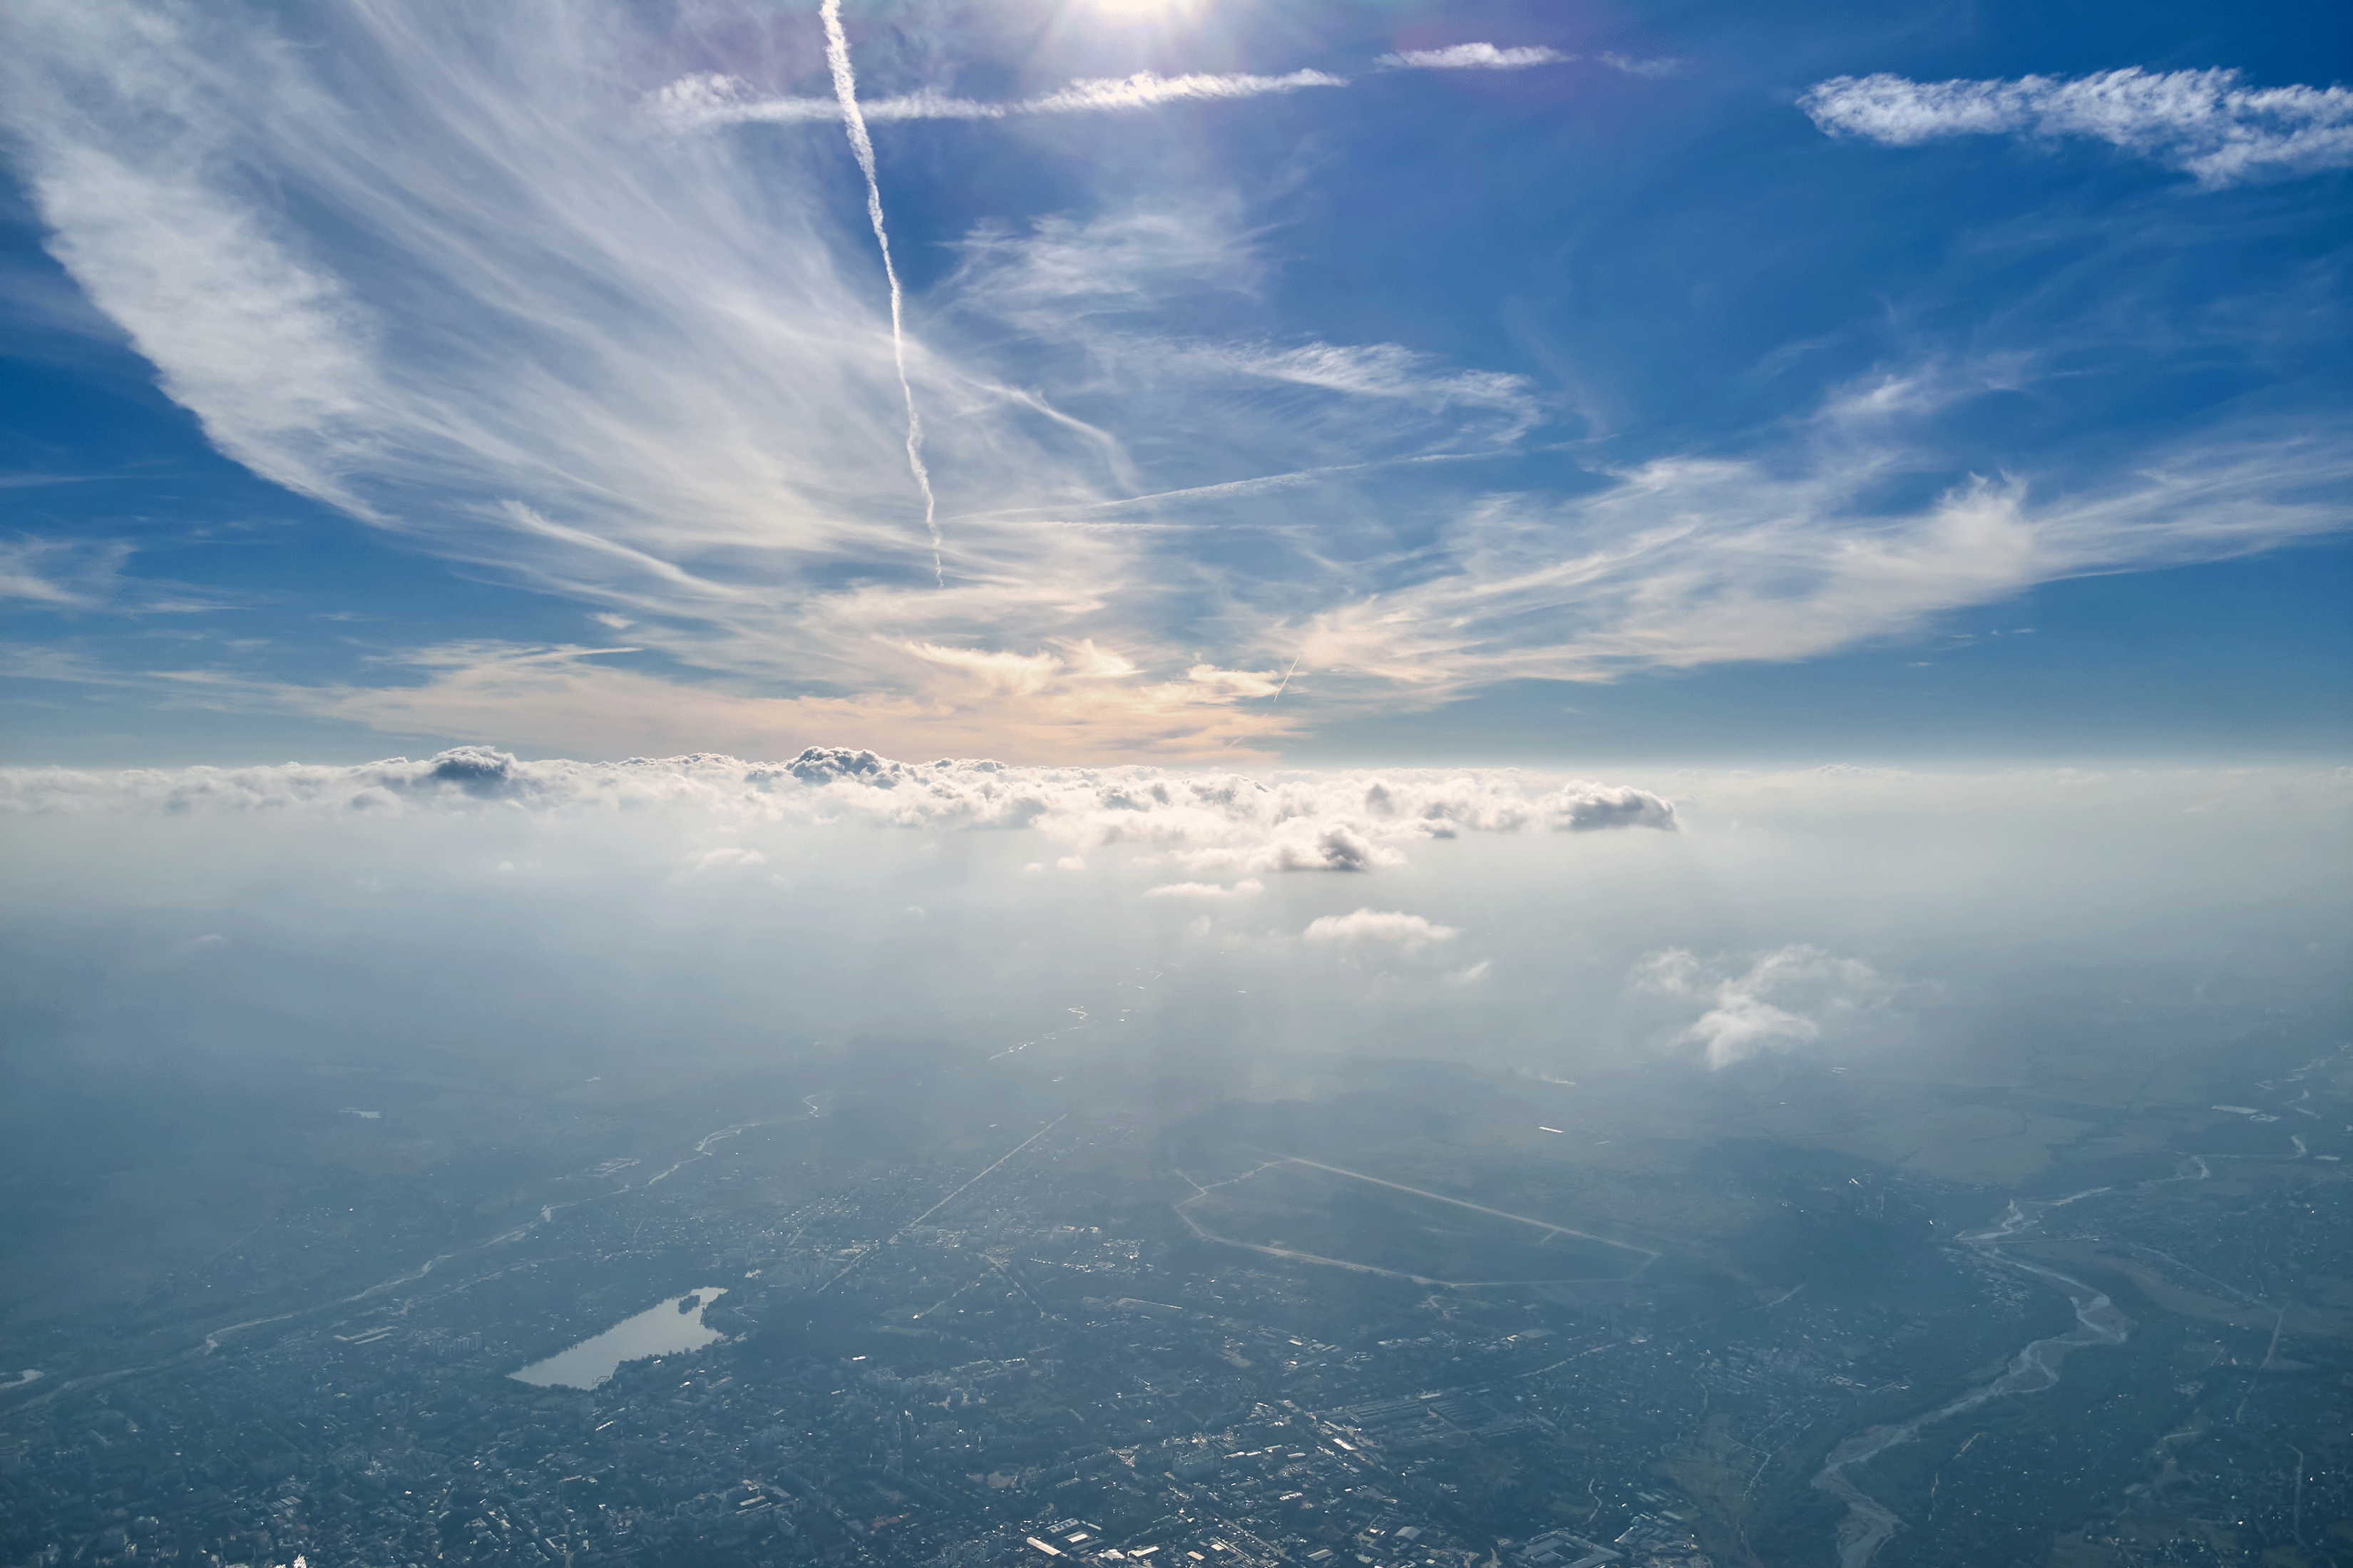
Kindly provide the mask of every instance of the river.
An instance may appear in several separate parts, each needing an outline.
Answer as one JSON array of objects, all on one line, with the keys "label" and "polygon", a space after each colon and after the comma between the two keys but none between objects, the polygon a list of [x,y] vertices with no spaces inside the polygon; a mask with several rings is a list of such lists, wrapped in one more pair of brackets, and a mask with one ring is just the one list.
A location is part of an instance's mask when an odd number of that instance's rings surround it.
[{"label": "river", "polygon": [[1845,1502],[1848,1511],[1839,1529],[1840,1568],[1866,1568],[1882,1547],[1904,1524],[1902,1518],[1861,1489],[1845,1472],[1910,1439],[1925,1428],[1974,1409],[2003,1395],[2039,1393],[2060,1382],[2064,1357],[2074,1349],[2124,1344],[2134,1323],[2094,1286],[2051,1268],[2007,1256],[2001,1246],[2037,1227],[2048,1212],[2104,1194],[2139,1195],[2175,1181],[2206,1179],[2211,1173],[2203,1160],[2192,1158],[2174,1177],[2155,1179],[2126,1190],[2097,1186],[2054,1200],[2011,1202],[2000,1221],[1989,1228],[1963,1234],[1958,1239],[1995,1264],[2031,1275],[2062,1289],[2073,1304],[2077,1326],[2068,1332],[2031,1342],[2013,1357],[2000,1376],[1905,1423],[1872,1427],[1835,1447],[1811,1484]]}]

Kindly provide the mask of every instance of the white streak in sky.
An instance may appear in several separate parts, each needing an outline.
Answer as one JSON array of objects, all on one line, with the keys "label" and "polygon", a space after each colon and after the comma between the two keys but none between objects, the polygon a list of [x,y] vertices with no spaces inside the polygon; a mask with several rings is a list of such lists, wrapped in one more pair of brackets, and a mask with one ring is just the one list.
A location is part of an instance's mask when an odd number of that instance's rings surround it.
[{"label": "white streak in sky", "polygon": [[1509,69],[1574,61],[1577,57],[1544,47],[1499,47],[1488,42],[1472,42],[1427,50],[1409,50],[1381,56],[1378,64],[1392,68],[1444,69],[1473,68]]},{"label": "white streak in sky", "polygon": [[1657,79],[1677,75],[1682,69],[1685,62],[1674,58],[1639,58],[1614,52],[1604,52],[1599,58],[1604,64],[1622,74],[1643,79]]},{"label": "white streak in sky", "polygon": [[1195,74],[1165,79],[1146,70],[1127,78],[1079,79],[1058,90],[1018,105],[1021,113],[1053,113],[1146,108],[1165,102],[1233,99],[1292,92],[1306,87],[1346,87],[1346,79],[1317,71],[1304,69],[1276,77]]},{"label": "white streak in sky", "polygon": [[2282,177],[2353,165],[2353,89],[2297,85],[2263,89],[2242,87],[2238,71],[2224,69],[2147,73],[2134,67],[2072,79],[2031,75],[2012,80],[1952,80],[1925,84],[1888,74],[1825,79],[1799,100],[1799,105],[1826,133],[1856,135],[1888,145],[1912,145],[1940,138],[1974,134],[2089,137],[2182,170],[2211,189],[2261,177]]},{"label": "white streak in sky", "polygon": [[[1027,100],[997,102],[953,98],[928,89],[857,104],[861,130],[864,122],[927,120],[991,121],[1020,116],[1140,110],[1171,102],[1218,100],[1287,93],[1311,87],[1345,87],[1347,79],[1315,70],[1303,69],[1279,76],[1195,73],[1166,78],[1146,70],[1125,78],[1077,79],[1051,92]],[[725,75],[703,74],[682,79],[653,94],[648,105],[652,115],[675,131],[723,123],[810,121],[849,111],[818,98],[756,98],[748,84]],[[828,40],[839,31],[838,17],[828,24]]]},{"label": "white streak in sky", "polygon": [[935,499],[922,453],[923,429],[907,373],[902,322],[902,293],[891,254],[881,198],[873,146],[856,94],[855,79],[840,16],[839,0],[824,0],[820,9],[827,37],[827,57],[848,138],[866,184],[868,211],[888,281],[894,359],[907,414],[906,450],[910,469],[923,497],[925,525],[931,540],[936,581],[944,586],[941,535],[937,525]]}]

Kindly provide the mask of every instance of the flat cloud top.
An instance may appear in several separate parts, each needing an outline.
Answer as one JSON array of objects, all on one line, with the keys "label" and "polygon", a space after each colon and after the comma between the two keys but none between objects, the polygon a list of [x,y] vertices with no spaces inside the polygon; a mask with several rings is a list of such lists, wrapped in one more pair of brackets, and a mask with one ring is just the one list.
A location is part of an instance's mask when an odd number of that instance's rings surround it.
[{"label": "flat cloud top", "polygon": [[[1241,871],[1364,871],[1401,864],[1410,844],[1467,833],[1585,832],[1637,826],[1673,833],[1679,825],[1672,800],[1633,786],[1498,773],[1453,772],[1255,775],[1146,767],[1024,767],[970,758],[912,763],[844,748],[810,748],[786,762],[763,763],[710,754],[618,762],[525,761],[487,747],[459,747],[417,762],[401,757],[352,766],[282,765],[95,773],[57,769],[0,770],[0,810],[25,812],[115,810],[174,813],[269,810],[390,813],[480,808],[553,810],[666,805],[751,818],[855,821],[909,826],[1030,829],[1071,845],[1141,844],[1175,854],[1195,868]],[[1201,896],[1192,885],[1168,896]]]}]

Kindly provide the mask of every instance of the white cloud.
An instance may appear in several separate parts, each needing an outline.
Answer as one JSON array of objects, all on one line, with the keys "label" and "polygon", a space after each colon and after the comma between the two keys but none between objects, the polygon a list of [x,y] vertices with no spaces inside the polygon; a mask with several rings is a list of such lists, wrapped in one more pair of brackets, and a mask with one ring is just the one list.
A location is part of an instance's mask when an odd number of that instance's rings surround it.
[{"label": "white cloud", "polygon": [[[1503,772],[1317,774],[893,762],[838,752],[765,764],[707,755],[612,763],[529,762],[477,750],[364,766],[0,773],[0,850],[15,896],[0,908],[0,935],[35,1009],[135,1040],[163,1030],[302,1065],[362,1047],[413,1056],[418,1030],[382,1028],[427,1005],[431,1040],[489,1064],[582,1049],[581,1079],[658,1038],[679,1061],[767,1061],[807,1042],[936,1037],[943,1016],[965,1021],[951,1047],[1145,1064],[1208,1051],[1236,1085],[1280,1085],[1308,1054],[1449,1055],[1578,1080],[1625,1070],[1638,1044],[1693,1032],[1679,1053],[1851,1050],[1861,1034],[1908,1051],[1903,1073],[1947,1042],[1978,1071],[2020,994],[2141,1012],[2259,963],[2260,1001],[2326,1011],[2341,910],[2353,780],[2324,766],[2063,775],[2052,769],[1936,774],[1852,769],[1641,781],[1673,790],[1690,837],[1550,833],[1540,805],[1563,781]],[[1145,899],[1144,889],[1189,879],[1195,853],[1250,854],[1290,828],[1345,816],[1413,858],[1413,870],[1356,883],[1299,879],[1248,902]],[[1842,961],[1933,953],[1944,996],[1913,1019]],[[1801,934],[1834,960],[1723,950],[1728,931],[1767,932],[1767,950]],[[1622,995],[1640,955],[1675,949],[1667,991]],[[1466,843],[1430,844],[1412,827],[1428,804],[1442,805]],[[2247,909],[2253,923],[2217,948],[2212,910]],[[767,864],[691,868],[715,847],[758,851]],[[162,973],[167,958],[211,972],[194,992]],[[1330,912],[1327,941],[1305,941],[1310,916]],[[1065,877],[1053,862],[1077,852],[1090,868]],[[416,973],[442,977],[420,1005]]]},{"label": "white cloud", "polygon": [[197,415],[209,439],[231,458],[289,489],[355,510],[367,510],[343,475],[373,445],[368,407],[385,394],[374,363],[375,321],[336,275],[301,255],[297,244],[227,180],[204,167],[201,128],[183,124],[187,141],[165,157],[137,167],[100,147],[49,136],[37,142],[31,190],[56,254],[97,306],[123,328],[140,353],[158,367],[165,393]]},{"label": "white cloud", "polygon": [[113,596],[120,587],[120,568],[130,553],[129,546],[119,542],[99,542],[62,539],[23,538],[0,542],[0,599],[16,599],[50,606],[81,608],[103,603]]},{"label": "white cloud", "polygon": [[2236,70],[2218,69],[2151,73],[2132,67],[2073,79],[2031,76],[2010,79],[1919,82],[1889,74],[1830,79],[1801,97],[1799,104],[1827,133],[1856,135],[1892,145],[1914,145],[1940,138],[1975,134],[2091,138],[2183,171],[2209,187],[2353,166],[2353,89],[2338,87],[2249,88]]},{"label": "white cloud", "polygon": [[[383,656],[374,668],[403,683],[314,685],[234,680],[206,672],[157,672],[142,679],[182,705],[294,712],[362,723],[380,732],[630,756],[724,748],[741,754],[791,754],[818,736],[842,736],[860,747],[887,750],[981,749],[1082,760],[1155,756],[1252,760],[1265,743],[1290,731],[1295,717],[1247,702],[1251,693],[1226,677],[1155,680],[1106,670],[1082,649],[1028,655],[902,643],[874,646],[867,670],[902,689],[851,697],[750,695],[714,683],[691,684],[613,662],[637,649],[463,642]],[[123,684],[126,678],[60,665],[53,658],[18,671],[37,678]]]},{"label": "white cloud", "polygon": [[[860,100],[863,118],[870,122],[933,120],[990,121],[1026,116],[1138,110],[1175,103],[1224,100],[1293,93],[1305,89],[1345,87],[1347,79],[1317,70],[1303,69],[1274,76],[1243,73],[1187,73],[1170,77],[1145,70],[1124,78],[1076,79],[1050,92],[1022,100],[987,102],[925,91]],[[730,123],[797,123],[837,119],[842,111],[835,100],[762,94],[743,80],[713,72],[682,78],[652,94],[646,102],[649,113],[666,128],[681,132]]]},{"label": "white cloud", "polygon": [[[0,811],[29,813],[122,809],[168,813],[271,811],[401,813],[527,809],[549,814],[691,807],[717,826],[849,820],[923,829],[1018,829],[1034,832],[1063,850],[1053,862],[1062,871],[1084,871],[1096,849],[1172,861],[1198,873],[1370,872],[1405,865],[1411,847],[1466,831],[1508,835],[1559,817],[1552,803],[1564,796],[1641,802],[1588,825],[1675,831],[1675,814],[1663,798],[1635,789],[1505,773],[1250,774],[1146,767],[1019,767],[977,759],[905,763],[860,751],[813,747],[786,763],[756,763],[709,754],[605,763],[528,761],[478,745],[421,760],[394,759],[352,767],[285,766],[95,773],[55,769],[0,770]],[[1223,902],[1258,896],[1264,883],[1247,874],[1225,888],[1199,880],[1158,884],[1147,897]],[[753,864],[757,852],[727,847],[693,853],[702,868]]]},{"label": "white cloud", "polygon": [[1245,879],[1229,887],[1216,883],[1188,882],[1157,885],[1146,889],[1146,898],[1194,900],[1222,901],[1253,898],[1263,892],[1263,883],[1254,879]]},{"label": "white cloud", "polygon": [[[1142,542],[975,520],[961,527],[947,592],[935,587],[920,495],[905,477],[905,400],[892,360],[888,300],[867,237],[835,224],[829,177],[712,138],[647,137],[621,85],[662,40],[633,35],[623,19],[549,40],[522,14],[325,6],[298,47],[251,10],[206,20],[112,0],[32,0],[0,13],[0,113],[58,257],[224,451],[265,476],[405,532],[438,552],[633,622],[633,636],[697,668],[891,699],[928,688],[920,658],[873,659],[873,638],[943,647],[1125,641],[1146,686],[1167,671],[1131,585]],[[907,381],[943,425],[924,450],[954,471],[954,499],[1104,499],[1127,471],[1117,442],[922,339],[910,324]]]},{"label": "white cloud", "polygon": [[1578,57],[1539,46],[1501,47],[1487,42],[1470,42],[1433,49],[1399,51],[1379,57],[1379,64],[1394,68],[1448,69],[1472,68],[1511,69],[1573,61]]},{"label": "white cloud", "polygon": [[1369,943],[1393,946],[1403,952],[1411,952],[1430,944],[1454,941],[1461,933],[1457,929],[1431,922],[1424,917],[1398,911],[1379,911],[1364,906],[1345,915],[1318,917],[1302,933],[1306,942],[1321,945],[1357,946]]},{"label": "white cloud", "polygon": [[1889,513],[1870,502],[1893,474],[1934,461],[1906,438],[1932,406],[1947,407],[1961,395],[1949,383],[1888,377],[1830,401],[1789,462],[1665,458],[1623,469],[1599,492],[1566,500],[1498,493],[1463,510],[1403,584],[1359,580],[1355,597],[1308,616],[1295,647],[1321,697],[1389,700],[1418,688],[1431,700],[1502,679],[1603,680],[1637,669],[1810,658],[1877,637],[1915,635],[1945,614],[2067,577],[2230,557],[2342,530],[2345,514],[2328,492],[2353,476],[2353,448],[2328,425],[2207,432],[2094,487],[2043,496],[2020,476],[1972,478],[1918,507]]},{"label": "white cloud", "polygon": [[1606,52],[1599,58],[1611,68],[1629,76],[1653,79],[1678,75],[1686,62],[1679,58],[1640,58],[1615,52]]},{"label": "white cloud", "polygon": [[1704,1011],[1672,1037],[1675,1044],[1700,1044],[1709,1066],[1718,1068],[1767,1051],[1787,1051],[1822,1037],[1825,1026],[1883,998],[1892,987],[1862,960],[1837,957],[1813,945],[1789,944],[1756,957],[1746,969],[1734,973],[1722,960],[1705,963],[1685,949],[1669,948],[1647,955],[1636,967],[1630,982],[1635,990],[1702,1004]]},{"label": "white cloud", "polygon": [[[2343,432],[2316,420],[2168,434],[2164,448],[2103,458],[2109,479],[1999,472],[1891,512],[1884,497],[1962,463],[1920,428],[1959,395],[1933,366],[1888,376],[1751,439],[1754,458],[1638,456],[1540,494],[1514,493],[1504,458],[1554,404],[1532,381],[1392,342],[1331,342],[1277,318],[1283,226],[1214,180],[963,237],[949,276],[905,296],[901,345],[947,538],[940,587],[914,483],[884,279],[828,159],[779,155],[772,138],[651,133],[645,90],[688,68],[687,39],[624,7],[597,26],[448,1],[308,7],[290,38],[262,7],[196,13],[119,0],[26,0],[0,9],[0,124],[59,258],[225,453],[475,571],[566,599],[643,653],[475,640],[378,652],[363,677],[312,685],[236,679],[216,668],[47,668],[54,675],[433,737],[575,753],[788,755],[818,740],[892,752],[984,752],[1023,758],[1262,760],[1310,718],[1444,700],[1487,682],[1816,656],[2070,575],[2212,560],[2342,528]],[[1299,72],[1093,79],[1019,103],[1042,115],[1335,87],[1342,78]],[[1216,872],[1377,864],[1404,839],[1361,805],[1263,837]],[[101,573],[21,549],[0,558],[0,590],[66,609],[119,594]],[[757,96],[702,76],[655,95],[673,120],[734,112]],[[2219,100],[2224,120],[2322,114],[2301,89]],[[965,111],[918,94],[863,103],[869,118]],[[838,124],[837,100],[776,112]]]},{"label": "white cloud", "polygon": [[708,849],[694,857],[692,863],[696,870],[706,871],[745,868],[766,864],[766,857],[758,850],[737,846],[726,846]]},{"label": "white cloud", "polygon": [[1676,826],[1673,804],[1650,792],[1628,786],[1574,781],[1538,803],[1549,826],[1560,831],[1582,832],[1640,826],[1672,831]]},{"label": "white cloud", "polygon": [[1335,345],[1319,342],[1287,349],[1227,344],[1166,344],[1160,352],[1166,360],[1187,368],[1285,383],[1357,396],[1396,399],[1439,410],[1458,406],[1494,409],[1511,416],[1504,426],[1491,433],[1492,440],[1512,441],[1539,421],[1540,401],[1535,384],[1525,376],[1489,372],[1461,372],[1441,368],[1434,357],[1396,344]]}]

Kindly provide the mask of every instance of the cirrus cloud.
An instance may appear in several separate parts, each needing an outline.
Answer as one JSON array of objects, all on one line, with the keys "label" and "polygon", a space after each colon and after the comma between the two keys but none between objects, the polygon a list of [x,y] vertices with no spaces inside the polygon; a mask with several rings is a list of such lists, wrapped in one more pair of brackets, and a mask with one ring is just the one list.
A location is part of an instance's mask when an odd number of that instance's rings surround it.
[{"label": "cirrus cloud", "polygon": [[1469,42],[1438,48],[1398,51],[1379,57],[1378,64],[1392,68],[1439,69],[1512,69],[1573,61],[1578,57],[1542,46],[1500,47],[1489,42]]},{"label": "cirrus cloud", "polygon": [[1825,132],[1857,136],[1892,145],[1914,145],[1954,136],[1991,134],[2095,140],[2183,171],[2209,188],[2353,166],[2353,89],[2296,85],[2265,89],[2248,87],[2235,69],[2154,72],[2128,68],[2072,79],[2031,75],[2017,79],[1920,82],[1885,73],[1825,79],[1800,97],[1799,105]]},{"label": "cirrus cloud", "polygon": [[[1348,85],[1347,79],[1318,70],[1302,69],[1273,76],[1245,73],[1187,73],[1170,77],[1145,70],[1124,78],[1076,79],[1050,92],[1023,100],[985,102],[926,90],[861,100],[859,109],[867,121],[941,120],[989,121],[1026,116],[1140,110],[1167,104],[1235,100]],[[746,81],[719,73],[700,73],[670,84],[648,98],[647,113],[672,132],[737,123],[793,123],[828,121],[840,117],[839,103],[829,98],[762,95]]]}]

